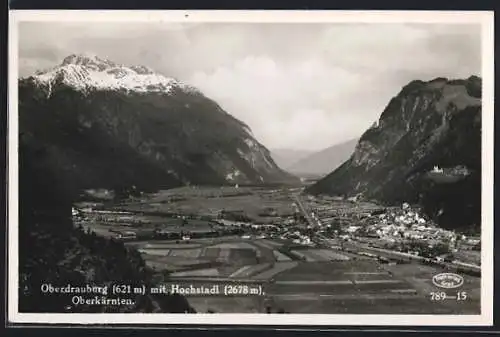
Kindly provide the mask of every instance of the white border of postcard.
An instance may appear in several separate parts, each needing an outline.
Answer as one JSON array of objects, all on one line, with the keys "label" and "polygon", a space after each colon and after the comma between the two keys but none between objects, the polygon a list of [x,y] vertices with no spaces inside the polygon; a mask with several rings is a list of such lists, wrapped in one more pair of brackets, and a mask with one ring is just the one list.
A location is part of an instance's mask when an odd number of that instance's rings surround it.
[{"label": "white border of postcard", "polygon": [[[24,11],[10,11],[9,38],[9,86],[8,141],[9,146],[8,161],[9,222],[8,233],[9,270],[8,305],[8,320],[12,323],[59,324],[139,324],[268,325],[343,325],[402,326],[411,325],[434,326],[487,326],[493,324],[493,190],[494,80],[494,12],[428,11],[246,11],[67,11],[62,10],[50,11],[22,10]],[[18,60],[18,23],[22,21],[145,22],[268,22],[397,23],[471,23],[480,24],[482,28],[482,75],[483,80],[482,167],[482,240],[481,315],[364,315],[346,314],[340,315],[318,314],[109,314],[105,313],[87,314],[18,313],[18,160],[17,156],[18,136],[17,102]]]}]

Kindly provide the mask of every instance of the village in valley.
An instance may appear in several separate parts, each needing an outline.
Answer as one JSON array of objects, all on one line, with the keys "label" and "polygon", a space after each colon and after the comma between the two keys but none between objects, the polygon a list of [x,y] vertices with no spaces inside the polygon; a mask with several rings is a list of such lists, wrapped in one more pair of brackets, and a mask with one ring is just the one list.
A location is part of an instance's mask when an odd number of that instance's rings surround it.
[{"label": "village in valley", "polygon": [[[75,225],[91,232],[119,240],[139,251],[149,267],[165,275],[170,280],[197,282],[236,282],[253,284],[260,281],[268,291],[265,297],[191,297],[187,299],[197,312],[234,312],[234,306],[238,306],[238,312],[324,312],[371,313],[370,308],[359,303],[377,303],[377,307],[386,306],[389,312],[400,310],[408,312],[462,313],[473,312],[479,307],[480,257],[480,238],[440,228],[424,216],[417,206],[406,203],[396,207],[386,207],[373,202],[341,197],[303,195],[303,187],[251,187],[234,185],[219,187],[190,186],[148,194],[138,193],[117,201],[112,192],[105,190],[87,190],[87,199],[75,204],[73,211]],[[465,286],[470,288],[469,301],[461,306],[445,302],[436,304],[429,300],[433,275],[446,271],[459,273],[466,278]]]}]

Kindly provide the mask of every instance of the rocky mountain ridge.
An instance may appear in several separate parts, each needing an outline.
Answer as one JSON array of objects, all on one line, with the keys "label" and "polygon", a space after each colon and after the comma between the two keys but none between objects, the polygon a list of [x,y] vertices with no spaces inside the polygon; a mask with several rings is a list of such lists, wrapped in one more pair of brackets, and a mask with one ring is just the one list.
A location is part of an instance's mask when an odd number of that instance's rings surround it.
[{"label": "rocky mountain ridge", "polygon": [[314,194],[330,194],[379,200],[388,204],[406,202],[423,204],[427,213],[443,226],[457,228],[477,227],[480,223],[481,203],[481,81],[479,77],[473,76],[465,80],[451,80],[444,78],[437,78],[428,82],[414,81],[405,86],[398,95],[391,100],[376,123],[362,135],[351,157],[332,173],[306,190]]},{"label": "rocky mountain ridge", "polygon": [[66,177],[80,188],[134,186],[146,189],[166,188],[189,184],[263,184],[297,181],[294,177],[283,171],[274,163],[268,150],[254,138],[248,126],[225,111],[214,101],[204,96],[200,91],[178,81],[153,72],[150,68],[139,66],[126,67],[96,56],[80,55],[69,55],[59,66],[19,81],[19,112],[21,141],[39,148],[50,156],[52,165],[62,168]]},{"label": "rocky mountain ridge", "polygon": [[151,68],[141,65],[125,66],[92,54],[73,54],[64,58],[62,63],[50,69],[38,72],[31,78],[40,85],[45,85],[48,90],[48,95],[51,95],[51,90],[54,85],[65,84],[82,92],[86,92],[94,90],[117,90],[125,92],[140,92],[144,93],[155,92],[161,92],[167,94],[171,92],[173,88],[179,88],[196,91],[196,89],[181,82],[176,79],[167,77],[161,74],[154,72]]}]

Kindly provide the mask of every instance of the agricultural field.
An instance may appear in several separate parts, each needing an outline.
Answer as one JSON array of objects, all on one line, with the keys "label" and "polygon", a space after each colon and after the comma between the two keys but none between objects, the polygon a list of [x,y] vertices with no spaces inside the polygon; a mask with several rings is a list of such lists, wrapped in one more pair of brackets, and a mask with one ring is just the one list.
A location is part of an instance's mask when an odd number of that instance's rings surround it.
[{"label": "agricultural field", "polygon": [[[308,233],[311,240],[302,245],[293,236],[298,228],[289,229],[285,218],[294,212],[296,199],[286,190],[228,186],[223,187],[185,187],[143,196],[117,205],[115,210],[130,211],[133,215],[104,215],[86,225],[100,235],[112,236],[118,231],[132,231],[137,233],[137,239],[125,243],[139,251],[147,265],[158,271],[168,273],[169,279],[176,282],[211,283],[261,284],[265,290],[264,296],[187,296],[188,303],[198,312],[254,313],[259,312],[379,314],[452,314],[478,313],[480,300],[480,278],[464,275],[464,285],[458,290],[467,292],[469,298],[461,303],[431,301],[430,292],[443,291],[432,283],[432,276],[447,271],[440,267],[420,264],[414,261],[403,264],[383,264],[374,258],[359,253],[371,252],[383,257],[391,257],[392,253],[377,250],[355,242],[341,242],[337,239],[327,240],[322,233]],[[271,223],[280,222],[286,234],[255,230],[242,233],[228,231],[227,235],[210,237],[200,236],[184,240],[161,237],[151,238],[151,232],[158,229],[168,232],[207,232],[220,230],[214,220],[222,211],[241,213],[253,220],[248,223]],[[372,204],[338,202],[338,206],[347,214],[368,211],[376,206]],[[229,225],[220,227],[233,228],[235,222],[228,221]],[[339,249],[342,244],[349,252]]]},{"label": "agricultural field", "polygon": [[[382,267],[375,263],[367,261],[337,261],[335,262],[301,262],[294,268],[284,271],[275,277],[276,281],[269,286],[268,293],[276,305],[283,308],[288,312],[354,313],[359,314],[375,314],[380,312],[397,314],[402,313],[427,313],[442,314],[465,313],[477,313],[479,309],[474,290],[479,288],[474,282],[473,277],[466,277],[465,285],[459,290],[471,292],[471,300],[465,303],[431,301],[428,290],[439,291],[438,287],[423,288],[405,276],[413,275],[411,268],[427,267],[416,264],[400,266],[406,270],[395,271],[400,265]],[[429,266],[428,270],[420,270],[420,280],[432,285],[432,276],[438,273]]]},{"label": "agricultural field", "polygon": [[218,230],[219,226],[209,221],[196,219],[186,219],[183,224],[182,219],[173,218],[168,216],[161,217],[159,216],[148,216],[134,215],[132,220],[125,221],[114,219],[108,215],[106,220],[88,220],[80,225],[85,229],[89,229],[102,236],[110,237],[114,237],[121,232],[132,232],[136,234],[138,240],[150,240],[153,238],[155,231],[163,231],[166,233],[205,233]]},{"label": "agricultural field", "polygon": [[350,258],[338,252],[328,249],[303,249],[299,250],[292,250],[292,252],[302,257],[306,261],[312,262],[319,261],[345,261],[350,259]]},{"label": "agricultural field", "polygon": [[276,307],[284,308],[286,312],[297,313],[313,313],[336,314],[403,314],[454,314],[457,310],[452,307],[446,307],[432,303],[426,299],[409,295],[400,295],[394,298],[388,297],[387,295],[370,297],[354,294],[349,297],[345,296],[343,298],[313,297],[303,298],[299,297],[285,297],[275,298],[273,302]]},{"label": "agricultural field", "polygon": [[[132,242],[128,243],[128,245],[134,246],[142,255],[148,265],[153,266],[157,269],[161,269],[176,272],[171,276],[204,276],[208,273],[215,276],[234,277],[248,277],[270,267],[275,260],[272,250],[254,245],[249,242],[238,240],[235,238],[230,239],[224,238],[206,240],[206,239],[194,240],[188,243],[172,241]],[[193,270],[196,266],[200,266],[199,271]],[[179,273],[186,270],[185,274]]]},{"label": "agricultural field", "polygon": [[120,204],[120,209],[125,209],[137,211],[156,212],[167,212],[187,214],[200,214],[216,216],[222,210],[230,212],[242,212],[249,217],[257,221],[268,222],[279,219],[281,217],[293,214],[293,210],[287,190],[270,190],[262,188],[258,188],[242,187],[238,188],[230,187],[183,187],[175,189],[168,190],[145,196],[139,200],[134,200]]},{"label": "agricultural field", "polygon": [[276,261],[280,262],[287,261],[291,261],[292,259],[286,255],[278,251],[274,250],[273,253],[276,260]]},{"label": "agricultural field", "polygon": [[[389,314],[419,314],[428,313],[439,314],[474,313],[476,308],[472,305],[466,303],[458,305],[454,303],[432,302],[421,289],[405,279],[394,275],[391,271],[380,268],[375,264],[364,261],[308,262],[288,261],[271,263],[270,269],[264,264],[254,265],[248,268],[241,268],[233,274],[236,282],[245,283],[240,279],[249,277],[260,282],[265,288],[266,296],[256,297],[188,297],[188,302],[200,312],[234,312],[234,305],[241,305],[237,312],[266,312],[270,307],[273,312],[279,310],[294,313],[339,313],[376,314],[382,312]],[[203,269],[198,275],[210,280],[212,276],[221,277],[212,269]],[[185,273],[176,273],[175,277],[195,275]]]},{"label": "agricultural field", "polygon": [[381,271],[376,263],[360,261],[348,261],[346,262],[302,262],[295,268],[286,273],[278,275],[277,280],[317,281],[321,281],[350,279],[352,275],[346,273],[362,271],[365,272],[376,272]]},{"label": "agricultural field", "polygon": [[272,265],[272,267],[266,270],[261,273],[257,274],[252,277],[253,279],[264,280],[269,280],[274,278],[275,276],[288,270],[294,268],[298,265],[298,262],[294,261],[288,261],[284,262],[278,261]]}]

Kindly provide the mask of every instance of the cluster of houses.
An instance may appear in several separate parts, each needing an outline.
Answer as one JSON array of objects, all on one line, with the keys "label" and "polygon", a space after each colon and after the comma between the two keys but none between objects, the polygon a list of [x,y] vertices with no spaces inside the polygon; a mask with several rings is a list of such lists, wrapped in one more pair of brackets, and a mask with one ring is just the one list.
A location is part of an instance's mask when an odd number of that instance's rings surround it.
[{"label": "cluster of houses", "polygon": [[[390,242],[405,240],[418,240],[427,241],[431,245],[441,242],[448,244],[451,249],[456,249],[457,242],[471,246],[478,246],[481,240],[477,237],[469,237],[438,227],[431,221],[421,214],[421,210],[404,202],[401,207],[382,208],[378,205],[366,203],[361,206],[340,204],[335,200],[320,200],[310,197],[308,201],[312,210],[311,217],[318,227],[330,227],[333,222],[342,223],[340,238],[346,239],[363,236]],[[440,168],[436,167],[435,171],[440,172]]]},{"label": "cluster of houses", "polygon": [[[340,239],[344,241],[358,241],[368,243],[374,247],[387,248],[396,252],[416,244],[419,248],[424,246],[427,252],[437,252],[445,248],[448,253],[439,255],[435,259],[442,260],[448,259],[443,255],[456,253],[466,250],[480,250],[481,237],[473,236],[468,236],[438,227],[435,223],[423,215],[420,208],[404,203],[400,206],[383,208],[373,203],[373,207],[368,203],[349,204],[343,199],[333,200],[325,198],[308,197],[308,205],[311,210],[310,216],[318,227],[314,229],[326,237]],[[440,172],[440,168],[436,167],[435,171]]]},{"label": "cluster of houses", "polygon": [[413,208],[408,204],[404,204],[400,209],[393,209],[370,219],[372,223],[354,230],[353,235],[360,232],[368,236],[378,238],[387,242],[395,242],[409,240],[425,242],[430,247],[440,244],[444,244],[448,246],[451,251],[457,251],[458,248],[463,249],[474,249],[480,246],[480,237],[474,236],[468,236],[451,231],[435,226],[437,225],[420,214],[418,209]]}]

